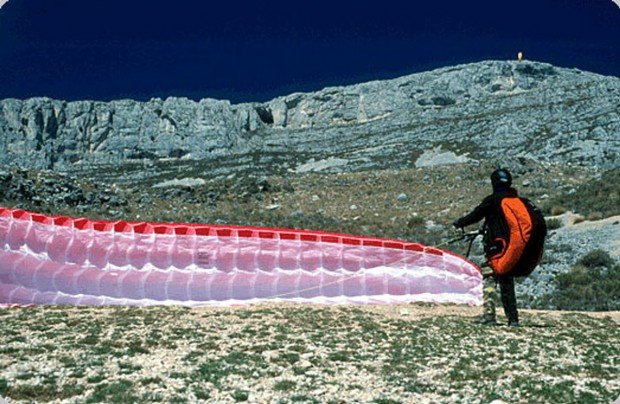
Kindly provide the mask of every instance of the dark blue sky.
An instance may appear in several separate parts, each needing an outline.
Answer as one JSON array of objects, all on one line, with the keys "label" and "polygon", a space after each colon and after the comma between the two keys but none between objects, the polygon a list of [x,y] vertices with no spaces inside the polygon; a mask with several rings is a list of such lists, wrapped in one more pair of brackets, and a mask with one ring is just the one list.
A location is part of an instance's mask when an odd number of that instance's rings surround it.
[{"label": "dark blue sky", "polygon": [[609,0],[429,1],[394,2],[386,0],[367,3],[317,0],[300,2],[275,0],[248,1],[224,0],[207,1],[109,0],[10,0],[0,11],[0,98],[42,96],[71,100],[133,98],[147,101],[150,97],[185,96],[194,99],[208,97],[229,99],[234,102],[261,101],[292,92],[316,90],[329,85],[338,85],[395,77],[432,68],[487,59],[513,59],[519,49],[528,58],[620,77],[620,9]]}]

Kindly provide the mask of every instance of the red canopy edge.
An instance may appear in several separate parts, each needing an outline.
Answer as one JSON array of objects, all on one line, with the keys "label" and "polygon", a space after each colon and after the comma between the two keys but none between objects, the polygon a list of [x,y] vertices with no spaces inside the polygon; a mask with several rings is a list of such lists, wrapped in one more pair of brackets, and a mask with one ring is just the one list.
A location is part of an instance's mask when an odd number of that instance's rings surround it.
[{"label": "red canopy edge", "polygon": [[317,242],[341,244],[356,246],[372,246],[422,252],[435,255],[451,255],[472,263],[477,268],[476,264],[461,256],[452,252],[415,243],[391,239],[370,237],[323,231],[232,225],[220,225],[185,223],[142,222],[119,220],[115,221],[105,220],[94,220],[86,218],[73,218],[65,216],[48,216],[44,214],[17,209],[0,207],[0,217],[10,217],[16,220],[32,221],[44,224],[75,228],[79,230],[89,230],[107,232],[143,234],[191,235],[206,236],[260,238]]}]

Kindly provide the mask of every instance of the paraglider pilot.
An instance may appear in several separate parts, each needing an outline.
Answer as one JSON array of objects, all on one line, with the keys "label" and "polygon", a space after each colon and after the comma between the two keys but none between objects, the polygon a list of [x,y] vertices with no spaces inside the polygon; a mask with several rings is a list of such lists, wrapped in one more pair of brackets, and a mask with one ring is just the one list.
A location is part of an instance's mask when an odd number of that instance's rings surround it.
[{"label": "paraglider pilot", "polygon": [[499,283],[502,304],[509,326],[519,326],[519,321],[514,284],[514,278],[529,275],[538,264],[542,256],[546,227],[542,213],[529,200],[519,197],[516,190],[512,187],[512,176],[508,170],[499,168],[491,174],[493,193],[485,198],[472,212],[454,222],[454,226],[461,229],[484,219],[483,238],[486,261],[482,266],[484,287],[483,292],[484,312],[480,322],[489,325],[496,325],[495,299],[497,282]]}]

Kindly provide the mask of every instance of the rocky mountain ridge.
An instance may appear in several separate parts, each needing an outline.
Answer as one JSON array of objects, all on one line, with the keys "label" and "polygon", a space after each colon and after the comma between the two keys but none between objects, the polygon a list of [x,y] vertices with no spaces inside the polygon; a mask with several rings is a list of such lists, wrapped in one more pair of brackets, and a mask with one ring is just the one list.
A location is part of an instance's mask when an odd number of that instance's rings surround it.
[{"label": "rocky mountain ridge", "polygon": [[148,102],[125,100],[106,102],[84,101],[68,102],[43,98],[0,100],[0,163],[18,165],[22,167],[63,171],[81,170],[98,165],[111,166],[134,162],[176,160],[220,160],[224,157],[242,157],[260,154],[269,166],[274,164],[267,156],[279,156],[286,168],[314,170],[317,162],[320,170],[330,170],[335,165],[337,170],[353,171],[370,168],[401,168],[414,166],[424,151],[434,149],[453,154],[458,159],[485,159],[506,156],[521,156],[545,161],[564,162],[604,168],[617,167],[620,154],[620,79],[536,62],[485,61],[419,73],[391,80],[370,82],[346,87],[331,87],[312,93],[296,93],[266,102],[231,105],[228,101],[205,99],[197,102],[182,98],[153,99]]}]

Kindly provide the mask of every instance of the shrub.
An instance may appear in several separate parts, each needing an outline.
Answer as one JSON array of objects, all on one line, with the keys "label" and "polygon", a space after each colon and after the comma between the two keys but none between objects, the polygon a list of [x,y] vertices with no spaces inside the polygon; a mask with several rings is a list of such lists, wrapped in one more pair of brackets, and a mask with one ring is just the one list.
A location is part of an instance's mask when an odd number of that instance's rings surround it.
[{"label": "shrub", "polygon": [[565,207],[561,206],[553,206],[552,208],[551,206],[550,212],[551,216],[555,216],[560,215],[566,212],[567,210]]},{"label": "shrub", "polygon": [[596,211],[589,213],[587,216],[587,220],[591,221],[595,221],[600,220],[604,218],[602,213],[598,211]]},{"label": "shrub", "polygon": [[408,219],[407,224],[408,229],[412,229],[416,227],[421,226],[425,224],[425,219],[420,216],[413,216]]},{"label": "shrub", "polygon": [[557,218],[549,218],[551,219],[546,219],[547,229],[550,230],[554,230],[562,227],[563,225],[563,221]]},{"label": "shrub", "polygon": [[596,249],[591,251],[581,258],[577,263],[587,268],[592,268],[603,267],[610,268],[614,265],[614,261],[607,252],[600,249]]},{"label": "shrub", "polygon": [[249,397],[249,392],[245,390],[236,390],[231,394],[233,399],[238,402],[241,401],[247,401]]},{"label": "shrub", "polygon": [[295,388],[296,384],[296,382],[292,380],[282,380],[277,382],[274,386],[274,390],[281,391],[289,391]]},{"label": "shrub", "polygon": [[608,254],[600,250],[594,250],[585,256],[567,273],[560,274],[554,279],[555,291],[551,296],[546,297],[552,307],[562,310],[583,310],[604,311],[620,309],[620,265],[613,265],[613,261]]},{"label": "shrub", "polygon": [[585,218],[583,216],[579,215],[577,215],[574,219],[573,224],[576,224],[581,223],[585,221]]}]

